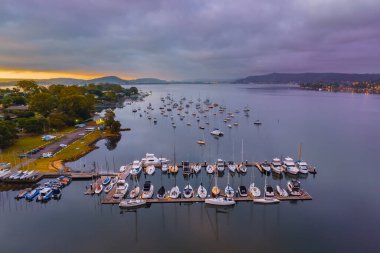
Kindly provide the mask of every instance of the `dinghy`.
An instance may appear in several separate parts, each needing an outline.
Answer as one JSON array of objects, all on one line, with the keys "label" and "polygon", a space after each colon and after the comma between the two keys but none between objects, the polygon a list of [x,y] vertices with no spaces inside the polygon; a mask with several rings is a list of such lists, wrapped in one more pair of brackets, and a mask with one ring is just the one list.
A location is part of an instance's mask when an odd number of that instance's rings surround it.
[{"label": "dinghy", "polygon": [[119,207],[122,208],[130,208],[142,206],[146,204],[146,200],[140,199],[130,199],[126,200],[123,200],[119,203]]},{"label": "dinghy", "polygon": [[97,184],[96,188],[95,189],[95,194],[100,194],[103,190],[103,185],[101,184]]},{"label": "dinghy", "polygon": [[216,198],[209,198],[205,199],[205,203],[210,205],[227,206],[235,205],[236,203],[233,199],[224,197],[220,197]]},{"label": "dinghy", "polygon": [[236,165],[233,161],[229,161],[228,164],[228,168],[230,172],[234,173],[236,170]]},{"label": "dinghy", "polygon": [[210,164],[208,166],[207,164],[206,171],[208,174],[211,174],[215,172],[215,166]]},{"label": "dinghy", "polygon": [[25,197],[26,200],[31,201],[37,196],[39,195],[40,191],[40,190],[41,189],[37,188],[33,190],[28,193]]},{"label": "dinghy", "polygon": [[201,171],[201,165],[197,163],[198,164],[193,165],[192,169],[194,173],[197,173]]},{"label": "dinghy", "polygon": [[102,185],[106,186],[107,185],[111,182],[111,177],[105,177],[102,183]]},{"label": "dinghy", "polygon": [[276,187],[276,189],[277,191],[280,196],[287,197],[288,195],[287,191],[279,186],[278,184]]}]

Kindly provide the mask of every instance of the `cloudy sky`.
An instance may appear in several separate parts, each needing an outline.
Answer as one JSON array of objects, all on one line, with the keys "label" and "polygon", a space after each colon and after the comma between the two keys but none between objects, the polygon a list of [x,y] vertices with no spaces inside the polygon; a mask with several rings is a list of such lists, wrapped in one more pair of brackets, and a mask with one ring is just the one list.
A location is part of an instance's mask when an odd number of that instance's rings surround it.
[{"label": "cloudy sky", "polygon": [[88,77],[106,75],[118,75],[122,77],[155,77],[167,79],[231,78],[275,72],[335,72],[380,73],[380,0],[267,0],[263,1],[243,0],[154,0],[150,1],[134,0],[0,0],[0,78],[25,77],[55,77],[59,76]]}]

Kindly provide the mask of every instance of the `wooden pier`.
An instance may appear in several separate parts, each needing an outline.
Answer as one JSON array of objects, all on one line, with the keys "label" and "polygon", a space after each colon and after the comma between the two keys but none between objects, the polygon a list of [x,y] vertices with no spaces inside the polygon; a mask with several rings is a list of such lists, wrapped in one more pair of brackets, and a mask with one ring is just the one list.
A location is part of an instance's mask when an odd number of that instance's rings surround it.
[{"label": "wooden pier", "polygon": [[[192,198],[181,198],[173,199],[169,198],[159,199],[156,198],[146,199],[147,204],[148,203],[190,203],[203,202],[206,200],[201,198],[195,197]],[[291,196],[285,197],[281,196],[276,193],[274,197],[278,199],[281,201],[285,201],[312,200],[312,198],[310,194],[306,192],[303,192],[301,196]],[[243,202],[252,201],[255,197],[251,196],[246,196],[248,197],[233,197],[233,199],[237,202]],[[111,197],[112,198],[104,198],[101,203],[104,204],[118,204],[121,202],[118,200],[116,200]],[[257,197],[258,198],[263,198],[261,197]]]}]

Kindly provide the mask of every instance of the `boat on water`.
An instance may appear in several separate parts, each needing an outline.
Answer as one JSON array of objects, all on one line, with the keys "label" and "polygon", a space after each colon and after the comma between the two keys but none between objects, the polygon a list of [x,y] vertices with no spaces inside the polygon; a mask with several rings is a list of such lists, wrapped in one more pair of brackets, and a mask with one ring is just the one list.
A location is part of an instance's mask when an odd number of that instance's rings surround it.
[{"label": "boat on water", "polygon": [[235,191],[230,185],[230,175],[228,172],[228,175],[227,186],[226,186],[224,191],[225,195],[229,198],[232,198],[234,196],[235,192]]},{"label": "boat on water", "polygon": [[206,143],[204,139],[198,139],[197,142],[197,144],[201,145],[205,145]]},{"label": "boat on water", "polygon": [[161,171],[163,172],[167,172],[168,170],[168,163],[166,162],[162,162],[161,165]]},{"label": "boat on water", "polygon": [[140,199],[125,199],[127,200],[123,200],[119,203],[119,207],[122,208],[131,208],[135,207],[144,206],[146,204],[146,200]]},{"label": "boat on water", "polygon": [[239,196],[243,197],[247,197],[248,195],[247,189],[244,185],[240,185],[238,188],[238,192]]},{"label": "boat on water", "polygon": [[205,203],[210,205],[225,206],[229,206],[234,205],[237,203],[231,198],[223,197],[219,197],[217,198],[207,198],[205,199]]},{"label": "boat on water", "polygon": [[271,169],[270,163],[266,160],[262,163],[258,165],[261,166],[262,170],[266,173],[270,173]]},{"label": "boat on water", "polygon": [[238,172],[242,173],[246,173],[247,171],[247,165],[246,167],[245,163],[242,162],[242,163],[238,165],[237,170]]},{"label": "boat on water", "polygon": [[213,131],[210,132],[210,134],[214,136],[221,137],[225,134],[217,128],[214,128]]},{"label": "boat on water", "polygon": [[254,125],[259,126],[263,123],[259,120],[256,120],[254,123]]},{"label": "boat on water", "polygon": [[292,158],[288,157],[286,157],[283,162],[283,168],[284,168],[286,172],[291,174],[296,175],[299,173],[299,169],[296,167],[294,162]]},{"label": "boat on water", "polygon": [[158,189],[157,193],[157,197],[158,199],[162,199],[165,198],[166,194],[165,188],[166,187],[162,186]]},{"label": "boat on water", "polygon": [[273,159],[270,165],[272,172],[277,174],[280,175],[281,175],[282,171],[282,164],[280,159],[278,158],[273,158]]},{"label": "boat on water", "polygon": [[95,188],[95,192],[94,190],[95,194],[99,194],[103,191],[103,187],[104,188],[102,184],[97,184]]},{"label": "boat on water", "polygon": [[209,164],[208,164],[206,168],[206,172],[209,174],[213,174],[214,173],[216,168],[215,169],[215,165]]},{"label": "boat on water", "polygon": [[62,193],[61,189],[57,188],[52,188],[52,198],[56,200],[57,200],[61,199],[62,195]]},{"label": "boat on water", "polygon": [[104,188],[104,192],[106,193],[110,192],[114,185],[110,183],[111,184],[109,184]]},{"label": "boat on water", "polygon": [[51,200],[53,193],[52,189],[47,187],[48,188],[43,188],[40,192],[36,199],[37,201],[46,202],[50,200]]},{"label": "boat on water", "polygon": [[194,196],[194,192],[192,186],[189,184],[188,184],[184,187],[183,194],[184,198],[192,198]]},{"label": "boat on water", "polygon": [[175,163],[174,165],[169,165],[169,168],[168,169],[170,173],[174,174],[178,172],[178,167]]},{"label": "boat on water", "polygon": [[134,160],[132,164],[132,168],[130,172],[131,175],[134,176],[140,174],[142,170],[142,162],[141,162],[138,160]]},{"label": "boat on water", "polygon": [[236,167],[237,167],[235,163],[232,161],[228,161],[227,166],[230,172],[234,173],[236,171]]},{"label": "boat on water", "polygon": [[190,175],[192,173],[190,163],[189,161],[183,161],[182,163],[183,175]]},{"label": "boat on water", "polygon": [[145,168],[145,172],[149,175],[150,175],[154,174],[155,170],[155,166],[152,164],[151,164],[146,167]]},{"label": "boat on water", "polygon": [[107,185],[111,182],[111,177],[108,177],[108,176],[104,178],[102,182],[102,185],[106,186]]},{"label": "boat on water", "polygon": [[193,164],[191,169],[192,169],[193,172],[197,174],[198,173],[200,172],[202,167],[201,164],[197,163],[195,164]]},{"label": "boat on water", "polygon": [[288,180],[287,187],[291,196],[300,196],[301,194],[300,189],[301,191],[300,186],[300,182],[297,180],[294,179],[289,181]]},{"label": "boat on water", "polygon": [[113,195],[113,199],[119,200],[123,198],[127,192],[129,185],[125,180],[121,179],[119,179],[116,183],[116,190],[114,194]]},{"label": "boat on water", "polygon": [[150,153],[146,153],[145,157],[141,159],[142,164],[145,166],[153,165],[157,166],[155,165],[160,165],[160,161],[154,154]]},{"label": "boat on water", "polygon": [[288,195],[288,193],[285,189],[281,188],[278,184],[276,187],[277,192],[280,196],[287,197]]},{"label": "boat on water", "polygon": [[271,197],[267,197],[267,190],[268,192],[267,186],[266,179],[267,181],[267,176],[265,176],[264,190],[264,194],[263,198],[254,198],[253,201],[254,203],[265,204],[276,204],[280,202],[277,198]]},{"label": "boat on water", "polygon": [[301,160],[297,160],[299,161],[296,161],[296,166],[299,170],[299,173],[306,174],[310,173],[309,172],[308,168],[308,164],[305,161]]},{"label": "boat on water", "polygon": [[270,185],[266,185],[265,188],[265,196],[268,197],[274,197],[274,191],[272,186]]},{"label": "boat on water", "polygon": [[197,196],[200,198],[206,198],[207,196],[207,191],[205,187],[204,187],[202,183],[201,183],[197,190]]},{"label": "boat on water", "polygon": [[225,167],[225,162],[221,159],[217,159],[217,164],[216,162],[217,169],[219,172],[223,172]]},{"label": "boat on water", "polygon": [[36,189],[31,190],[25,197],[26,200],[31,201],[37,196],[39,195],[41,189],[40,188],[36,188]]},{"label": "boat on water", "polygon": [[152,198],[154,191],[154,187],[152,183],[150,182],[152,181],[146,181],[143,186],[143,190],[142,193],[141,198],[144,199]]},{"label": "boat on water", "polygon": [[20,191],[15,197],[15,199],[18,199],[16,200],[20,199],[25,198],[31,190],[32,189],[28,188],[27,189]]},{"label": "boat on water", "polygon": [[249,191],[251,195],[255,197],[259,197],[261,194],[261,192],[259,188],[255,186],[256,185],[252,182],[249,187]]},{"label": "boat on water", "polygon": [[180,194],[180,191],[178,186],[176,185],[173,187],[172,187],[169,193],[169,197],[173,199],[175,199],[179,198]]}]

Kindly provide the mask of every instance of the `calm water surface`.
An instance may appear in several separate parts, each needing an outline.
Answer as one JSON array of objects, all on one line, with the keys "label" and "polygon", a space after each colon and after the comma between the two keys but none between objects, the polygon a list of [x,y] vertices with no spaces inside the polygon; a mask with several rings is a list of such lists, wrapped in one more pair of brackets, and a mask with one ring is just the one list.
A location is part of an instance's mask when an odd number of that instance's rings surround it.
[{"label": "calm water surface", "polygon": [[[116,114],[123,126],[132,128],[131,132],[124,132],[119,142],[98,141],[99,148],[80,160],[69,165],[77,169],[92,170],[94,161],[103,172],[117,170],[121,165],[143,157],[148,152],[174,160],[174,145],[177,162],[182,160],[215,162],[217,158],[240,161],[242,157],[242,138],[244,142],[243,160],[260,161],[288,155],[296,158],[298,145],[302,143],[302,158],[318,167],[318,174],[300,178],[302,187],[312,195],[313,201],[284,202],[273,206],[256,205],[247,202],[228,209],[207,207],[203,204],[156,204],[134,211],[121,211],[118,206],[100,205],[101,197],[84,196],[83,192],[88,182],[74,182],[64,190],[62,200],[44,204],[13,200],[18,191],[4,191],[0,193],[0,232],[1,252],[149,252],[278,252],[376,252],[378,238],[380,234],[380,202],[377,194],[380,190],[378,160],[379,152],[380,96],[339,93],[328,93],[299,90],[293,87],[234,85],[142,85],[141,89],[154,91],[145,101],[116,110]],[[171,128],[171,117],[162,117],[159,113],[160,98],[170,92],[177,101],[184,96],[195,101],[198,97],[225,105],[228,111],[242,110],[246,105],[251,108],[250,117],[245,117],[243,113],[237,114],[234,121],[239,122],[239,126],[228,129],[220,114],[208,114],[209,128],[204,123],[206,119],[202,117],[200,124],[206,126],[205,135],[207,144],[202,148],[197,145],[196,140],[204,135],[194,117],[190,115],[181,122],[175,114],[176,129]],[[157,189],[162,183],[168,190],[176,182],[182,188],[188,183],[179,172],[176,178],[162,175],[157,170],[154,176],[140,177],[140,183],[150,179]],[[152,113],[158,120],[157,126],[144,115],[140,118],[138,113],[132,114],[132,108],[145,108],[150,102],[155,109]],[[245,176],[235,175],[230,178],[230,182],[235,188],[242,184],[248,186],[251,180],[251,171]],[[208,187],[213,179],[204,173],[189,179],[194,188],[202,181]],[[226,135],[217,140],[208,133],[214,127],[219,127]],[[287,178],[276,178],[269,176],[268,184],[285,186]],[[258,186],[263,187],[264,177],[255,169],[253,178]],[[227,181],[227,173],[218,179],[218,183],[223,189]],[[264,124],[258,128],[252,124],[258,118]],[[189,121],[192,127],[185,125]]]}]

